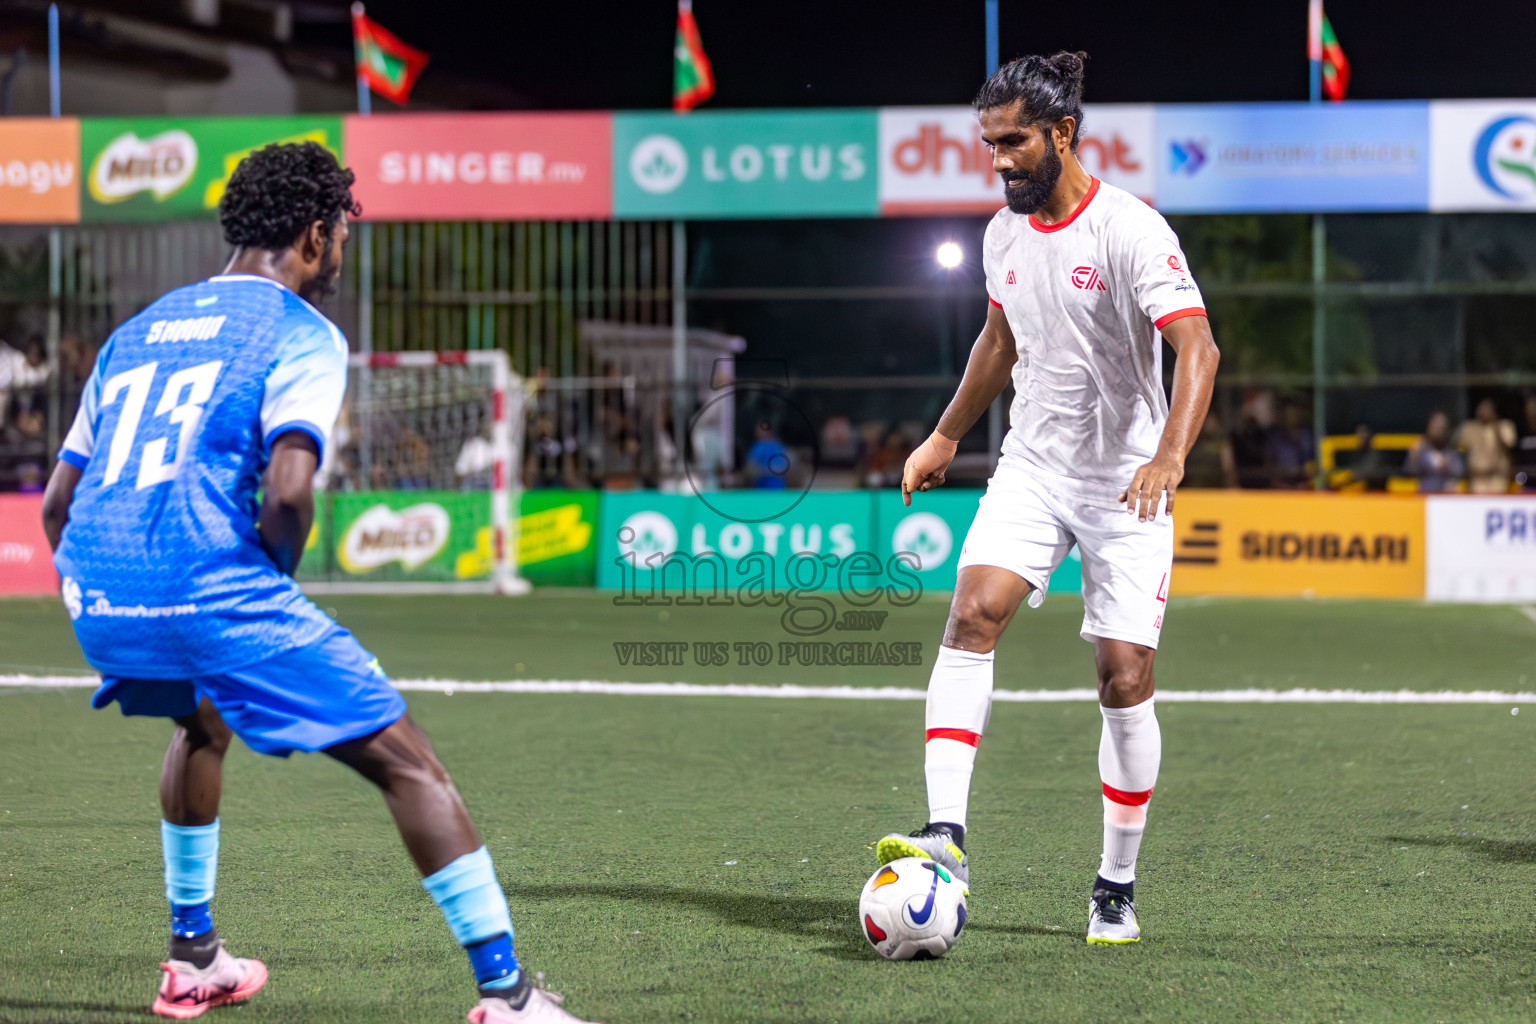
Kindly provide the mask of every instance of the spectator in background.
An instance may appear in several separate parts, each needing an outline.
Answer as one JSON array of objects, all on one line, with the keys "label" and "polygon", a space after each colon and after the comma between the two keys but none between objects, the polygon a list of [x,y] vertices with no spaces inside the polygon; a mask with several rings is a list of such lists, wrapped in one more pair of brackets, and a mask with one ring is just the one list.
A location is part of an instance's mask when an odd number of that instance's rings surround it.
[{"label": "spectator in background", "polygon": [[744,475],[754,489],[784,489],[791,460],[787,449],[775,436],[772,426],[766,421],[761,421],[756,429],[754,442],[746,453]]},{"label": "spectator in background", "polygon": [[1387,454],[1374,446],[1375,433],[1368,425],[1361,423],[1356,428],[1357,447],[1345,468],[1351,482],[1363,484],[1367,491],[1384,491],[1395,469]]},{"label": "spectator in background", "polygon": [[869,458],[866,468],[865,482],[867,487],[875,489],[899,486],[905,461],[914,449],[903,432],[899,430],[893,430],[887,434],[883,443]]},{"label": "spectator in background", "polygon": [[1273,486],[1285,489],[1305,489],[1313,486],[1313,474],[1316,449],[1314,435],[1307,423],[1307,411],[1297,404],[1287,403],[1282,410],[1283,425],[1269,431],[1267,439],[1267,459],[1273,478]]},{"label": "spectator in background", "polygon": [[1536,490],[1536,395],[1526,396],[1524,406],[1522,432],[1517,444],[1514,460],[1517,483],[1526,490]]},{"label": "spectator in background", "polygon": [[1271,391],[1252,391],[1245,395],[1239,418],[1239,424],[1231,438],[1235,468],[1239,486],[1243,488],[1264,489],[1273,486],[1273,474],[1269,457],[1268,434],[1274,423],[1274,396]]},{"label": "spectator in background", "polygon": [[1186,458],[1182,486],[1198,488],[1233,488],[1239,486],[1233,443],[1224,436],[1218,417],[1212,412],[1207,415],[1195,444]]},{"label": "spectator in background", "polygon": [[1478,404],[1473,418],[1464,423],[1457,432],[1457,445],[1465,450],[1470,491],[1477,493],[1503,493],[1508,491],[1512,476],[1512,451],[1516,443],[1516,428],[1512,421],[1498,418],[1496,406],[1492,398],[1485,398]]},{"label": "spectator in background", "polygon": [[1436,411],[1430,416],[1423,435],[1410,449],[1403,468],[1404,474],[1417,478],[1420,492],[1439,492],[1454,489],[1457,481],[1465,474],[1465,464],[1460,454],[1452,445],[1448,418],[1444,412]]}]

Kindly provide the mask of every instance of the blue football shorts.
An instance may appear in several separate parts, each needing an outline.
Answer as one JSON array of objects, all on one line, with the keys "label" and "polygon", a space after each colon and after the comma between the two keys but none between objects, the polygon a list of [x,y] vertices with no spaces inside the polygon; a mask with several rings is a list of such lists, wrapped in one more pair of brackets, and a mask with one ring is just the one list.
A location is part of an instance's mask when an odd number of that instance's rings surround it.
[{"label": "blue football shorts", "polygon": [[123,714],[175,718],[194,714],[203,696],[213,703],[225,723],[256,753],[285,757],[295,751],[312,752],[369,734],[396,722],[406,711],[405,702],[373,657],[348,630],[337,627],[316,642],[254,664],[223,673],[189,679],[153,680],[105,676],[90,705],[99,709],[117,702]]}]

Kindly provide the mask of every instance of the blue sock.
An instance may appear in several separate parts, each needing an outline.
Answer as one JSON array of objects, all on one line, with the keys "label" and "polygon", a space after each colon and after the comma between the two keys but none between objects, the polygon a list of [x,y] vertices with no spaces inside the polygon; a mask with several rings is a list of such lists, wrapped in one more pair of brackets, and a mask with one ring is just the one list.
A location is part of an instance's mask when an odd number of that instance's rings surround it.
[{"label": "blue sock", "polygon": [[213,928],[209,904],[213,896],[217,864],[219,826],[216,819],[212,824],[204,826],[178,826],[162,820],[161,834],[165,871],[165,893],[171,908],[173,935],[185,939],[206,933]]},{"label": "blue sock", "polygon": [[213,926],[209,904],[205,902],[193,905],[171,904],[171,929],[173,937],[190,939],[211,931]]},{"label": "blue sock", "polygon": [[484,846],[457,859],[423,881],[424,886],[443,913],[454,937],[465,948],[480,987],[490,989],[510,988],[520,981],[520,969],[513,950],[513,928],[505,898],[496,879],[489,855]]}]

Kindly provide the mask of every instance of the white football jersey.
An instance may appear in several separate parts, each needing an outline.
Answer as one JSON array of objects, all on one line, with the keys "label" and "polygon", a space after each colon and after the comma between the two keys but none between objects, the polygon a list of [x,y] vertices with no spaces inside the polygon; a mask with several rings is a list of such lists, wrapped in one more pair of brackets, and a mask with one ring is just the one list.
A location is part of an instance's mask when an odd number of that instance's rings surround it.
[{"label": "white football jersey", "polygon": [[1018,358],[1012,374],[1016,392],[1004,451],[1024,460],[1052,492],[1113,508],[1140,466],[1154,457],[1169,410],[1162,383],[1160,330],[1171,320],[1207,312],[1174,233],[1160,214],[1127,192],[1094,179],[1088,193],[1070,217],[1049,226],[1005,208],[997,213],[986,230],[983,258],[989,301],[1002,309],[1016,339]]}]

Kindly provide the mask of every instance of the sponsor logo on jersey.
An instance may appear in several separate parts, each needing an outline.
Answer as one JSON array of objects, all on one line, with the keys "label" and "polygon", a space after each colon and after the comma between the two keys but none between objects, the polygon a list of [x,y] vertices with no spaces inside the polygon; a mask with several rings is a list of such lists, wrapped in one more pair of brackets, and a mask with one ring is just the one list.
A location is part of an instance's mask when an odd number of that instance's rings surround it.
[{"label": "sponsor logo on jersey", "polygon": [[221,315],[169,320],[158,320],[153,322],[145,339],[145,344],[167,343],[196,340],[208,340],[218,335],[227,317]]},{"label": "sponsor logo on jersey", "polygon": [[1479,135],[1474,145],[1473,162],[1478,177],[1487,188],[1505,199],[1530,199],[1536,196],[1536,119],[1523,115],[1512,115],[1495,119]]},{"label": "sponsor logo on jersey", "polygon": [[1183,269],[1176,255],[1169,255],[1167,258],[1167,263],[1171,270],[1178,273],[1183,273]]},{"label": "sponsor logo on jersey", "polygon": [[1014,271],[1009,268],[1006,278],[1006,283],[1011,285],[1016,283],[1016,279]]},{"label": "sponsor logo on jersey", "polygon": [[83,612],[83,604],[81,588],[77,582],[71,577],[65,576],[62,582],[61,593],[66,609],[72,620],[78,619]]},{"label": "sponsor logo on jersey", "polygon": [[124,133],[107,145],[96,157],[88,178],[89,191],[96,201],[105,204],[121,202],[140,192],[150,191],[157,200],[164,200],[183,188],[190,180],[197,166],[198,152],[196,143],[189,133],[180,129],[173,129],[147,139],[141,139],[133,132]]},{"label": "sponsor logo on jersey", "polygon": [[1094,268],[1085,265],[1076,267],[1072,272],[1071,279],[1073,286],[1081,290],[1102,291],[1108,290]]},{"label": "sponsor logo on jersey", "polygon": [[348,573],[363,573],[397,561],[409,569],[416,569],[436,556],[448,543],[451,526],[447,511],[438,503],[424,502],[396,511],[381,503],[370,508],[348,527],[338,547],[338,560]]}]

